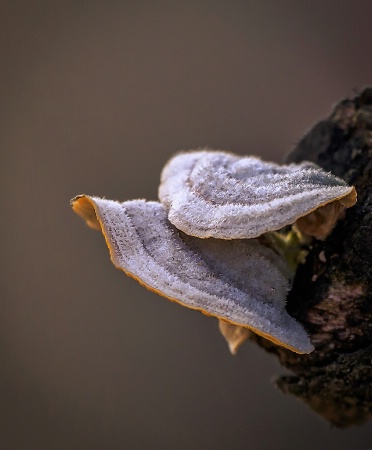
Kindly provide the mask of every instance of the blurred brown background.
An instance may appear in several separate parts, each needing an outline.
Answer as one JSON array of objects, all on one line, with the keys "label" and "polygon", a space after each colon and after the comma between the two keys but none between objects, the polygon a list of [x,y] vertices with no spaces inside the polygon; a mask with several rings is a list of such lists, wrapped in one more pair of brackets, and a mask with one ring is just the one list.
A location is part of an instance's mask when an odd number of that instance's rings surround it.
[{"label": "blurred brown background", "polygon": [[277,391],[269,380],[284,371],[273,358],[251,344],[246,344],[237,357],[232,357],[217,329],[217,321],[186,309],[150,293],[112,266],[102,235],[91,230],[70,211],[69,198],[84,193],[122,200],[137,198],[156,199],[160,169],[175,151],[206,146],[279,160],[314,122],[326,116],[335,102],[372,81],[372,1],[200,1],[29,1],[3,1],[0,5],[1,184],[2,210],[0,348],[0,448],[5,450],[190,449],[318,450],[323,449],[365,450],[372,447],[372,424],[346,431],[334,430],[298,401]]}]

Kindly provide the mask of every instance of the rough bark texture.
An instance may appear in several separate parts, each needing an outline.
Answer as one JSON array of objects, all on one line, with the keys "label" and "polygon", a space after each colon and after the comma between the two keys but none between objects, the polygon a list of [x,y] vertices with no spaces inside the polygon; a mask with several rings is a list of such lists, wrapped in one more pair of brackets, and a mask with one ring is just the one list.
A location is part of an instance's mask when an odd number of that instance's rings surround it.
[{"label": "rough bark texture", "polygon": [[368,88],[352,100],[345,100],[339,103],[329,118],[315,125],[304,137],[287,158],[287,162],[298,162],[308,160],[346,180],[350,184],[355,186],[358,194],[357,204],[346,211],[345,217],[340,221],[330,236],[324,241],[313,241],[305,264],[299,267],[293,288],[288,299],[288,311],[305,325],[317,350],[308,355],[299,355],[274,345],[256,336],[252,338],[270,352],[277,355],[282,365],[290,369],[294,375],[281,377],[275,382],[283,392],[290,393],[302,399],[312,408],[336,426],[345,427],[362,423],[372,416],[372,247],[372,88]]}]

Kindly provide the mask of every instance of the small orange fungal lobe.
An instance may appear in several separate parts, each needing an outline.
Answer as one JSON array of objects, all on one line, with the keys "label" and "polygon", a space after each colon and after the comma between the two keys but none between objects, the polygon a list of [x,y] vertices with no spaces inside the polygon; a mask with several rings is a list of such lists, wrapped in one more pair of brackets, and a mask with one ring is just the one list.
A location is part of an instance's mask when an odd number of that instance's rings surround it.
[{"label": "small orange fungal lobe", "polygon": [[90,200],[88,196],[80,195],[71,200],[71,206],[75,213],[76,213],[85,220],[88,226],[94,229],[98,230],[102,229],[96,215],[94,207],[94,203]]},{"label": "small orange fungal lobe", "polygon": [[219,320],[219,329],[221,333],[227,342],[230,351],[232,355],[236,355],[238,350],[243,343],[249,338],[251,331],[246,328],[238,326],[222,320]]},{"label": "small orange fungal lobe", "polygon": [[350,192],[341,198],[320,206],[318,208],[306,215],[297,219],[296,224],[297,228],[303,233],[316,238],[323,241],[333,230],[337,222],[344,214],[345,209],[351,207],[356,203],[357,197],[356,191],[354,187],[350,187]]},{"label": "small orange fungal lobe", "polygon": [[352,186],[349,193],[343,197],[338,200],[347,208],[354,206],[357,200],[357,194],[356,189]]}]

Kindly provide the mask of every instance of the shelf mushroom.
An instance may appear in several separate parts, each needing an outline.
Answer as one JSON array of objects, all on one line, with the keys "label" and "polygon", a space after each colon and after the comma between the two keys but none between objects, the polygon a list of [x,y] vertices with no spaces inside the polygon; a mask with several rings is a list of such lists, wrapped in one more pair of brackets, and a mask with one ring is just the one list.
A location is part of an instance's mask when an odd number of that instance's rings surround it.
[{"label": "shelf mushroom", "polygon": [[285,302],[289,287],[290,272],[281,256],[255,239],[235,240],[200,239],[181,233],[167,220],[167,212],[164,206],[157,202],[149,202],[138,200],[121,203],[87,196],[79,196],[72,200],[72,206],[75,212],[82,216],[92,228],[101,228],[110,251],[112,262],[116,266],[151,290],[183,305],[237,326],[249,329],[264,337],[297,353],[310,353],[313,347],[303,327],[285,311]]},{"label": "shelf mushroom", "polygon": [[111,259],[115,266],[151,290],[182,305],[219,319],[219,327],[233,354],[252,331],[277,344],[298,353],[310,353],[314,348],[303,326],[286,312],[285,303],[293,276],[293,265],[275,245],[274,231],[294,223],[303,233],[323,239],[329,234],[343,210],[356,202],[356,191],[342,180],[310,163],[282,166],[252,157],[243,157],[218,151],[197,151],[176,155],[163,169],[159,191],[160,203],[135,200],[122,203],[85,195],[76,196],[71,202],[74,211],[85,219],[89,226],[102,231],[110,251]]},{"label": "shelf mushroom", "polygon": [[168,217],[171,223],[186,233],[201,238],[212,237],[222,239],[253,238],[270,231],[278,230],[297,221],[299,228],[307,234],[323,239],[332,230],[343,208],[352,206],[356,201],[356,193],[354,187],[348,186],[346,182],[308,162],[300,164],[280,165],[251,156],[245,157],[219,151],[196,151],[178,154],[168,162],[162,171],[159,192],[159,199],[169,210]]}]

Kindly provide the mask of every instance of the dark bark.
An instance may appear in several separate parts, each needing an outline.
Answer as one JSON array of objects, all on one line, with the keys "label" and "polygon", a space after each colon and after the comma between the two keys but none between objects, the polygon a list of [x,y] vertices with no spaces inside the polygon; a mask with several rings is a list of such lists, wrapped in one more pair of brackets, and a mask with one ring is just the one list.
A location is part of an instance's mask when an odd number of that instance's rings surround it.
[{"label": "dark bark", "polygon": [[299,355],[274,345],[258,337],[252,338],[270,352],[276,354],[283,365],[292,371],[293,375],[280,377],[275,383],[283,392],[290,393],[304,400],[311,407],[336,426],[345,427],[362,423],[372,415],[372,257],[372,88],[368,88],[351,100],[345,100],[339,103],[329,118],[315,125],[303,138],[287,158],[287,162],[298,162],[308,160],[344,179],[350,184],[355,186],[358,194],[357,204],[346,211],[344,218],[340,220],[331,235],[324,241],[313,240],[305,264],[299,266],[293,288],[289,296],[287,310],[306,327],[316,350],[308,355]]}]

